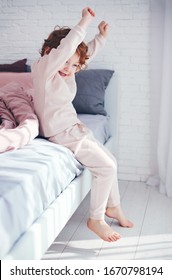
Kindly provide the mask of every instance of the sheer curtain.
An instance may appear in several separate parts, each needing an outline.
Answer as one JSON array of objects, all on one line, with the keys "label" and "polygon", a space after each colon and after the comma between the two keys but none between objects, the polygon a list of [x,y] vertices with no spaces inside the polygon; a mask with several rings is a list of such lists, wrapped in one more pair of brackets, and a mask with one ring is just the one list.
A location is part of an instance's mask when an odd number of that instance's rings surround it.
[{"label": "sheer curtain", "polygon": [[151,36],[152,56],[151,87],[151,101],[152,123],[152,151],[153,155],[152,160],[153,176],[148,180],[148,184],[158,185],[160,192],[172,197],[172,0],[151,0],[152,28]]}]

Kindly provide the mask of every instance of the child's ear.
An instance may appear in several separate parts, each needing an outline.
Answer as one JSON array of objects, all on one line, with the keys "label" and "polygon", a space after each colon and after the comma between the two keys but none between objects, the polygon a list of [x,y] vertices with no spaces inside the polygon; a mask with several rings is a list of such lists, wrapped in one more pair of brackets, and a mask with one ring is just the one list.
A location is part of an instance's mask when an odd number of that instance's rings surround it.
[{"label": "child's ear", "polygon": [[45,54],[49,54],[51,49],[50,47],[46,47],[44,53]]},{"label": "child's ear", "polygon": [[80,64],[77,68],[76,72],[78,72],[86,68],[86,67],[83,63],[81,66]]},{"label": "child's ear", "polygon": [[79,68],[74,72],[76,73],[82,70],[80,69],[82,68]]}]

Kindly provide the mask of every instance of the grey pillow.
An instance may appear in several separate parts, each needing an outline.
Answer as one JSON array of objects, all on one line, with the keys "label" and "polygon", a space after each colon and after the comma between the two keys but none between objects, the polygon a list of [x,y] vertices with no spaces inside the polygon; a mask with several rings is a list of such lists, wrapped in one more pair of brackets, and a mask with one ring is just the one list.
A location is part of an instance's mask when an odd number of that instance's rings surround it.
[{"label": "grey pillow", "polygon": [[88,114],[94,114],[107,115],[107,114],[104,108],[104,101],[105,91],[114,72],[113,70],[103,69],[90,69],[88,70],[82,70],[76,74],[77,92],[73,102],[74,107],[77,113]]}]

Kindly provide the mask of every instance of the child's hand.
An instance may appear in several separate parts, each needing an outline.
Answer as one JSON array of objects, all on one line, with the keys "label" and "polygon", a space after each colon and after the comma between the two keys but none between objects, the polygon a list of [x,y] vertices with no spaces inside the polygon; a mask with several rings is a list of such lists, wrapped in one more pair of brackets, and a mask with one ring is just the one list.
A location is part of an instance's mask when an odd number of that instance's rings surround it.
[{"label": "child's hand", "polygon": [[100,24],[98,26],[99,31],[102,36],[106,38],[108,34],[109,25],[104,21],[100,22]]},{"label": "child's hand", "polygon": [[93,19],[95,15],[94,11],[90,8],[88,7],[87,7],[83,9],[82,12],[82,17],[79,23],[77,24],[80,26],[85,29],[87,28]]},{"label": "child's hand", "polygon": [[93,10],[91,8],[87,7],[83,9],[82,13],[82,17],[91,17],[89,16],[94,17],[95,15],[95,14]]}]

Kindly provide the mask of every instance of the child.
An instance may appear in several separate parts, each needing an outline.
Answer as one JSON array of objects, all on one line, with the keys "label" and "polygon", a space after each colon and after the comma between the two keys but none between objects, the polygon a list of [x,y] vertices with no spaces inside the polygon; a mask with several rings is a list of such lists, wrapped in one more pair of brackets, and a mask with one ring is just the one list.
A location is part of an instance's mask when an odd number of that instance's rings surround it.
[{"label": "child", "polygon": [[90,170],[93,176],[91,192],[90,211],[90,217],[87,222],[87,227],[104,240],[109,242],[118,240],[120,237],[119,233],[114,232],[104,219],[105,214],[109,217],[117,219],[120,225],[124,227],[132,227],[133,225],[130,221],[125,218],[120,206],[120,200],[117,177],[117,166],[115,158],[111,155],[109,151],[95,139],[92,133],[78,118],[72,103],[76,93],[75,73],[81,69],[86,64],[86,60],[90,61],[97,52],[99,48],[103,46],[108,32],[108,24],[103,21],[98,25],[99,33],[87,46],[83,41],[88,27],[95,15],[92,9],[87,7],[83,9],[81,19],[77,25],[72,29],[64,28],[53,31],[45,41],[42,47],[41,54],[41,58],[33,64],[32,71],[33,82],[35,94],[34,99],[35,110],[39,119],[40,125],[40,134],[45,137],[50,141],[64,146],[70,149],[75,155],[78,161]]}]

